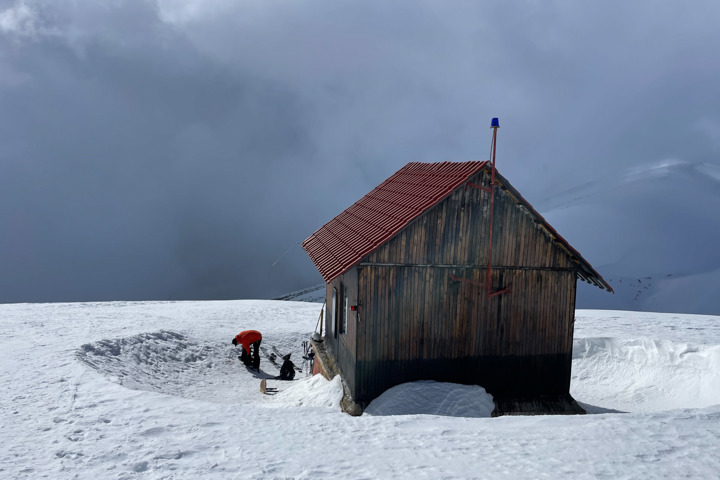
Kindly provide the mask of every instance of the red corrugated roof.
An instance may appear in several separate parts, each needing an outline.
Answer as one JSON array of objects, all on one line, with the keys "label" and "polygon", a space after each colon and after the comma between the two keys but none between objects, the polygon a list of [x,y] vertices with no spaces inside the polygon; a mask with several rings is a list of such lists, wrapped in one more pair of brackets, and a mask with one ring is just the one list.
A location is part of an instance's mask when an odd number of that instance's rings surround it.
[{"label": "red corrugated roof", "polygon": [[[464,184],[468,179],[486,166],[489,162],[468,162],[458,163],[445,162],[441,163],[409,163],[369,193],[318,230],[303,242],[303,246],[327,283],[346,271],[365,256],[384,244],[413,220]],[[508,190],[518,203],[524,205],[557,243],[563,246],[578,266],[577,274],[582,279],[612,293],[612,288],[593,268],[519,193],[512,185],[496,171],[496,181]]]},{"label": "red corrugated roof", "polygon": [[486,162],[477,162],[409,163],[365,196],[322,227],[307,239],[302,244],[327,283],[344,272],[365,256],[386,242],[418,216],[447,196],[485,166]]}]

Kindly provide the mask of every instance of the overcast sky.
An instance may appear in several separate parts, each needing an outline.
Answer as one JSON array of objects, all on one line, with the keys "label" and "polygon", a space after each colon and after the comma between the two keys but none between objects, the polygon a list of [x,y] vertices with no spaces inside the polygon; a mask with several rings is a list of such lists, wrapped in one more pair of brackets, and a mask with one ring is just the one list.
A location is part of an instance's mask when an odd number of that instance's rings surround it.
[{"label": "overcast sky", "polygon": [[[488,159],[491,118],[500,117],[498,169],[541,211],[543,199],[609,173],[670,158],[720,165],[720,1],[677,2],[477,1],[199,0],[0,0],[0,302],[171,299],[265,298],[322,281],[298,243],[409,161],[460,161]],[[572,245],[582,252],[593,245]]]}]

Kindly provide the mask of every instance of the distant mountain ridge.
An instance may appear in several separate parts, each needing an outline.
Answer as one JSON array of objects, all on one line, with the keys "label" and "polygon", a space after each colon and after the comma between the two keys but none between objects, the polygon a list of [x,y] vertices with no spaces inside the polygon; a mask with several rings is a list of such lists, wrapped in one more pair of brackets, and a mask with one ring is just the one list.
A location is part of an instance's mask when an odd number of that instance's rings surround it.
[{"label": "distant mountain ridge", "polygon": [[326,291],[325,290],[325,284],[321,284],[288,293],[278,297],[272,298],[272,300],[298,301],[316,303],[323,303],[325,300]]},{"label": "distant mountain ridge", "polygon": [[579,285],[577,303],[578,308],[592,308],[714,314],[720,313],[720,249],[716,246],[720,241],[720,165],[700,162],[693,163],[675,159],[667,159],[602,178],[568,190],[535,203],[538,210],[600,273],[613,287],[615,294],[610,295],[584,284]]}]

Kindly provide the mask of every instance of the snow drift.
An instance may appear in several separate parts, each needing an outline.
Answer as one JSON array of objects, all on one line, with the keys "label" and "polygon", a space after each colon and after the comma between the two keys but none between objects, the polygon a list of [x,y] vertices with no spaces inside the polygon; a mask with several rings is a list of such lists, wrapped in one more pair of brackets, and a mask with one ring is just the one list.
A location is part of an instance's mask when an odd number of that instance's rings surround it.
[{"label": "snow drift", "polygon": [[701,408],[720,403],[720,345],[709,346],[678,343],[668,340],[653,340],[641,338],[583,338],[575,341],[573,351],[572,395],[579,401],[591,398],[599,407],[645,413],[678,408]]},{"label": "snow drift", "polygon": [[479,386],[465,385],[431,381],[419,381],[398,385],[391,388],[372,401],[365,411],[366,414],[379,416],[384,415],[401,415],[422,414],[480,418],[485,417],[490,417],[494,407],[492,396]]}]

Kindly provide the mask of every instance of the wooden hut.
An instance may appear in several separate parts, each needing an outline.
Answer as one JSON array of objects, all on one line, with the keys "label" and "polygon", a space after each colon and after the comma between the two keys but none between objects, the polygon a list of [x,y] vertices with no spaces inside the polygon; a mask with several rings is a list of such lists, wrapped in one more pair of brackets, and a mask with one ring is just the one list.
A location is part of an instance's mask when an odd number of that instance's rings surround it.
[{"label": "wooden hut", "polygon": [[569,394],[577,277],[612,293],[612,287],[533,208],[489,162],[441,163],[410,163],[303,241],[303,246],[327,283],[327,326],[323,347],[334,360],[354,401],[363,407],[393,385],[423,379],[481,385],[495,397],[497,413],[548,412],[581,412]]}]

